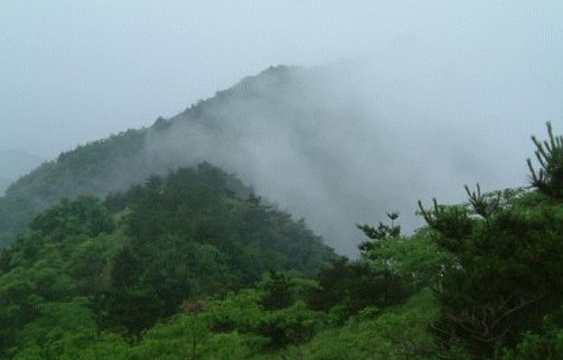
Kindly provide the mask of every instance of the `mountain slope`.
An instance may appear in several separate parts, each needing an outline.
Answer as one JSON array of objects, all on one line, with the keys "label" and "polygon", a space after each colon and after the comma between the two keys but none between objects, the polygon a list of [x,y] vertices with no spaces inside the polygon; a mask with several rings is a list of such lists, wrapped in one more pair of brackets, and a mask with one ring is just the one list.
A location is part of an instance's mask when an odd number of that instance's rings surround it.
[{"label": "mountain slope", "polygon": [[143,150],[146,130],[131,130],[115,136],[80,147],[74,150],[61,154],[56,161],[47,162],[21,178],[8,189],[4,197],[0,198],[0,246],[5,246],[14,240],[14,235],[25,230],[29,221],[40,211],[46,208],[62,198],[70,198],[82,193],[89,193],[103,196],[111,191],[125,189],[133,183],[140,181],[151,174],[139,156]]},{"label": "mountain slope", "polygon": [[181,166],[188,166],[207,161],[237,175],[245,182],[255,187],[256,191],[299,217],[304,217],[309,225],[340,253],[357,255],[356,246],[363,238],[353,224],[373,222],[389,211],[400,210],[404,229],[413,229],[422,222],[414,215],[417,198],[435,196],[438,191],[448,197],[459,184],[490,180],[498,172],[487,172],[479,153],[487,153],[482,146],[475,155],[476,145],[469,140],[446,134],[447,129],[412,118],[413,109],[403,118],[387,89],[369,84],[372,95],[368,100],[358,88],[367,86],[352,66],[324,66],[309,68],[279,66],[270,68],[255,76],[247,77],[229,89],[217,92],[215,96],[197,103],[170,119],[159,118],[150,128],[131,130],[78,148],[60,155],[56,161],[45,164],[17,182],[0,201],[0,246],[13,241],[15,232],[23,231],[32,216],[58,199],[86,192],[103,196],[112,191],[123,189],[154,174],[164,174]]},{"label": "mountain slope", "polygon": [[[210,161],[240,174],[247,181],[257,181],[259,189],[272,179],[262,179],[254,174],[252,169],[261,169],[261,165],[275,160],[268,154],[261,158],[247,158],[248,151],[240,146],[252,146],[252,141],[263,142],[263,135],[271,136],[271,131],[259,128],[249,129],[250,121],[259,116],[264,126],[274,126],[279,121],[280,130],[290,122],[293,126],[283,132],[297,134],[297,141],[302,142],[309,152],[315,152],[314,145],[305,144],[311,132],[318,124],[309,124],[302,119],[311,118],[311,109],[307,106],[296,107],[296,99],[287,97],[301,92],[296,90],[302,86],[304,69],[281,67],[268,69],[257,76],[247,78],[228,90],[218,92],[215,97],[197,104],[170,120],[159,118],[151,128],[127,131],[77,148],[62,154],[54,161],[46,163],[16,182],[0,200],[0,247],[10,243],[17,232],[21,232],[36,213],[63,197],[72,197],[81,193],[90,193],[103,196],[112,191],[123,190],[133,183],[143,180],[152,174],[163,174],[180,166],[195,164],[202,161]],[[283,206],[290,206],[291,200],[283,199],[289,192],[286,186],[282,186],[282,194],[271,193],[265,195],[278,201],[277,195],[282,195]],[[293,198],[299,198],[302,194],[299,184],[290,184],[291,190],[298,192]],[[227,155],[236,153],[246,158],[229,159]],[[311,186],[305,182],[307,174],[303,174],[304,185]],[[272,146],[271,151],[283,151]],[[308,165],[294,163],[300,167]],[[298,215],[308,214],[302,211]]]},{"label": "mountain slope", "polygon": [[[130,339],[138,338],[144,330],[180,311],[182,302],[213,295],[217,296],[254,285],[266,271],[291,271],[310,276],[334,258],[333,252],[300,221],[251,194],[251,190],[235,177],[207,163],[190,168],[181,168],[165,177],[152,176],[144,184],[134,186],[125,192],[112,194],[103,202],[92,195],[81,195],[71,200],[64,199],[38,215],[30,224],[30,233],[0,253],[0,359],[9,358],[14,346],[23,351],[31,348],[30,338],[42,344],[47,342],[41,331],[57,331],[57,323],[66,318],[65,310],[88,314],[88,326],[121,334]],[[38,325],[42,328],[39,333],[28,329]],[[84,324],[78,321],[77,330],[82,332]]]}]

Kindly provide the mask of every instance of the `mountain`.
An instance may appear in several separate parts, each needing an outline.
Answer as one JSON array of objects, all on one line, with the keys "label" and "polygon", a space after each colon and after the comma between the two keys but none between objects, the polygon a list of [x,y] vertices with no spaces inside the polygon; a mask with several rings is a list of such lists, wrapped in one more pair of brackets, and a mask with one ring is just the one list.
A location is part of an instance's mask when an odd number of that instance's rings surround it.
[{"label": "mountain", "polygon": [[303,223],[260,197],[236,177],[206,162],[178,169],[165,176],[154,175],[125,191],[110,193],[104,201],[90,194],[62,200],[39,214],[30,224],[30,232],[0,253],[0,359],[215,359],[357,359],[422,358],[429,359],[513,359],[563,359],[562,334],[563,260],[563,172],[563,136],[554,136],[548,124],[549,141],[535,141],[539,164],[529,161],[530,187],[487,193],[466,186],[467,202],[455,205],[419,202],[420,211],[427,225],[410,235],[401,234],[397,213],[389,214],[387,223],[358,226],[368,238],[358,246],[362,256],[355,260],[335,256]]},{"label": "mountain", "polygon": [[124,190],[154,174],[162,175],[181,166],[190,166],[206,161],[237,175],[262,195],[298,217],[303,217],[309,225],[341,254],[357,255],[356,245],[363,239],[355,224],[377,221],[390,211],[400,211],[404,229],[413,229],[423,221],[414,215],[417,198],[436,195],[435,190],[447,195],[450,187],[472,182],[474,178],[488,180],[481,175],[474,144],[464,146],[465,140],[436,131],[427,123],[409,122],[399,114],[388,116],[385,107],[394,106],[392,101],[377,83],[369,88],[372,98],[365,99],[366,90],[358,91],[367,81],[356,74],[355,64],[344,66],[321,66],[309,68],[281,66],[271,67],[257,75],[246,77],[229,89],[217,92],[214,97],[198,102],[170,119],[158,118],[151,127],[126,131],[61,154],[56,160],[44,164],[16,182],[0,200],[0,244],[6,245],[14,240],[14,234],[23,231],[36,213],[63,197],[71,197],[84,192],[103,196],[113,191]]},{"label": "mountain", "polygon": [[[292,204],[293,200],[301,201],[305,190],[320,199],[333,189],[323,189],[310,177],[317,178],[328,164],[332,167],[337,165],[330,156],[316,146],[315,141],[309,142],[312,132],[317,131],[323,116],[327,116],[331,110],[323,108],[322,104],[303,104],[301,98],[309,71],[300,68],[279,66],[270,68],[256,76],[246,78],[230,89],[218,92],[214,98],[199,102],[171,119],[158,118],[152,127],[126,131],[61,154],[56,160],[45,163],[17,181],[0,200],[0,244],[6,245],[12,241],[15,234],[22,231],[35,214],[62,198],[89,192],[103,197],[110,192],[121,190],[154,174],[164,174],[181,166],[197,164],[202,161],[209,161],[237,174],[271,199],[282,202],[283,207],[294,211],[300,208]],[[262,166],[271,163],[303,170],[296,180],[294,172],[286,182],[280,172]],[[299,147],[298,152],[303,152],[317,158],[313,161],[292,159],[300,155],[288,151],[286,161],[280,162],[290,141]],[[299,216],[310,216],[314,211],[296,211]],[[262,146],[267,146],[270,153],[263,152]],[[278,142],[270,141],[271,137],[278,138]],[[305,172],[307,166],[313,167]]]}]

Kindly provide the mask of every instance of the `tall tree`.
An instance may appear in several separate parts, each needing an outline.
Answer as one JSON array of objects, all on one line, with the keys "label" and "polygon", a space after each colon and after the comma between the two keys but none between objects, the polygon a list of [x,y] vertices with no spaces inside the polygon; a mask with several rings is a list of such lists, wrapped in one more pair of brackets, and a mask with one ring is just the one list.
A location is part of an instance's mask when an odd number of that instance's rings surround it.
[{"label": "tall tree", "polygon": [[523,332],[540,330],[544,316],[557,311],[563,300],[563,284],[560,280],[563,276],[563,243],[560,238],[563,233],[563,218],[561,214],[561,155],[561,138],[553,136],[550,125],[548,125],[550,140],[542,143],[534,139],[542,169],[536,173],[530,165],[532,184],[541,192],[550,196],[552,200],[532,207],[526,198],[534,197],[536,193],[525,193],[508,200],[502,199],[500,194],[482,194],[479,186],[475,192],[466,187],[470,203],[465,206],[443,206],[434,201],[433,209],[425,209],[419,201],[420,210],[430,229],[437,245],[452,255],[455,261],[444,269],[438,296],[441,304],[441,318],[432,327],[437,340],[446,348],[452,349],[462,345],[474,359],[499,358],[503,348],[513,348],[521,341]]}]

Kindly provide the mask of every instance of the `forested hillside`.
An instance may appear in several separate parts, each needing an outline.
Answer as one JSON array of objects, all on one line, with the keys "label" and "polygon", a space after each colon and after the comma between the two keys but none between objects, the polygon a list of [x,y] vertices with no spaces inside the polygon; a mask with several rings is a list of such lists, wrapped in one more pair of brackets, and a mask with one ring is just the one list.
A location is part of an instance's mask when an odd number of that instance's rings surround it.
[{"label": "forested hillside", "polygon": [[56,161],[46,162],[27,175],[22,177],[8,188],[4,197],[0,197],[0,247],[5,246],[13,241],[17,233],[25,231],[28,223],[36,214],[63,198],[71,198],[79,194],[88,193],[103,196],[112,191],[127,189],[132,183],[141,181],[152,173],[141,156],[144,145],[146,130],[130,130],[118,135],[80,147],[60,155]]},{"label": "forested hillside", "polygon": [[61,201],[32,219],[29,233],[4,250],[0,257],[0,345],[3,359],[426,359],[556,360],[563,357],[563,287],[559,280],[563,275],[563,137],[554,135],[550,124],[546,141],[534,139],[537,161],[528,161],[531,187],[491,192],[466,186],[467,204],[449,205],[419,203],[419,210],[427,225],[408,236],[401,234],[400,215],[392,212],[380,225],[358,224],[358,230],[367,237],[359,246],[361,257],[355,260],[335,256],[304,224],[260,199],[236,178],[207,163],[173,172],[166,176],[154,176],[124,192],[111,193],[103,201],[89,194]]},{"label": "forested hillside", "polygon": [[264,202],[236,178],[209,164],[203,163],[193,168],[183,168],[165,177],[154,176],[122,193],[112,193],[103,201],[93,195],[81,195],[71,200],[63,199],[34,218],[30,225],[30,233],[2,252],[0,259],[0,341],[3,358],[43,358],[60,358],[63,343],[76,335],[84,341],[91,341],[101,333],[118,335],[130,343],[139,342],[144,332],[160,321],[165,321],[181,310],[182,303],[212,296],[223,296],[232,291],[251,287],[267,272],[291,271],[304,276],[312,276],[335,256],[333,252],[300,221]]}]

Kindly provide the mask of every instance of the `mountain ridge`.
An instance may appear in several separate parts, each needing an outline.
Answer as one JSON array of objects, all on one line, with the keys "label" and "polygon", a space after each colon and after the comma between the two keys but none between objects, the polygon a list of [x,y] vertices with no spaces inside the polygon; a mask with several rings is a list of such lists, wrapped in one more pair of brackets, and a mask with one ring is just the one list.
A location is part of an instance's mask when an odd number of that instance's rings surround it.
[{"label": "mountain ridge", "polygon": [[153,174],[161,175],[176,169],[179,165],[195,165],[195,163],[178,162],[172,163],[164,159],[156,159],[146,152],[144,148],[147,137],[152,134],[164,131],[187,115],[193,117],[214,102],[230,96],[231,92],[244,88],[264,74],[275,72],[279,73],[287,67],[271,68],[253,77],[247,77],[229,89],[218,91],[214,97],[198,102],[179,114],[169,119],[159,117],[150,128],[131,129],[79,146],[72,150],[62,152],[55,160],[45,162],[17,180],[6,190],[6,194],[0,198],[0,247],[8,246],[18,232],[22,232],[35,214],[51,205],[61,198],[70,198],[82,193],[90,193],[99,196],[104,196],[113,191],[125,190],[131,185],[142,181]]},{"label": "mountain ridge", "polygon": [[[15,234],[22,231],[35,214],[62,197],[71,197],[85,192],[103,196],[112,191],[119,191],[154,174],[162,175],[179,167],[208,162],[240,177],[242,181],[253,186],[258,193],[299,218],[305,218],[309,226],[341,254],[357,256],[356,246],[363,237],[353,224],[372,222],[390,211],[400,211],[403,229],[408,232],[421,225],[422,220],[415,215],[417,199],[434,196],[438,191],[446,196],[454,193],[453,184],[491,179],[493,172],[486,173],[486,151],[461,138],[442,123],[427,123],[424,117],[401,117],[391,89],[385,83],[363,78],[357,64],[338,64],[306,68],[282,65],[268,68],[256,75],[245,77],[230,88],[219,91],[212,97],[196,102],[175,116],[166,119],[159,116],[150,127],[125,131],[63,153],[54,161],[46,163],[18,181],[0,201],[0,244],[5,245],[14,239]],[[365,86],[369,86],[370,97],[366,97]]]}]

